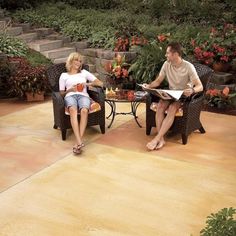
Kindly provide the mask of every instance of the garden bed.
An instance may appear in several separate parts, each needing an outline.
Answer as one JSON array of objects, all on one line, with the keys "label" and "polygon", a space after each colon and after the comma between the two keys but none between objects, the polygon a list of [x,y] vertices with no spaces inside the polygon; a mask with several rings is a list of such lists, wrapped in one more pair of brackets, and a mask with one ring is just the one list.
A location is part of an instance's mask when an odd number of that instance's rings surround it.
[{"label": "garden bed", "polygon": [[220,109],[216,107],[213,107],[205,105],[202,110],[204,111],[216,113],[229,115],[233,115],[236,116],[236,108],[230,108]]}]

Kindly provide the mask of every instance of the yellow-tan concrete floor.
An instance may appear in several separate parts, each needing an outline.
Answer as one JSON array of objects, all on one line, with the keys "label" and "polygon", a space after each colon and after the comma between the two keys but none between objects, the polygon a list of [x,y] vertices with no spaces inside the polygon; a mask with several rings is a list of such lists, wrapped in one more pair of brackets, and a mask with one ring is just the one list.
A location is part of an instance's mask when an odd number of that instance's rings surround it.
[{"label": "yellow-tan concrete floor", "polygon": [[[105,135],[101,135],[98,127],[86,129],[85,141],[86,145],[82,155],[74,156],[71,149],[74,142],[74,135],[69,131],[67,141],[61,141],[60,131],[52,129],[53,123],[52,105],[50,99],[42,103],[26,103],[8,100],[0,101],[0,235],[9,236],[45,235],[70,236],[170,236],[198,235],[205,224],[206,216],[225,207],[236,207],[236,149],[235,145],[236,135],[236,116],[232,116],[203,112],[201,119],[207,133],[201,134],[197,132],[190,135],[188,145],[182,145],[180,136],[168,138],[166,146],[162,150],[150,152],[146,150],[145,145],[154,135],[155,129],[150,137],[145,135],[145,108],[143,103],[137,111],[143,128],[139,128],[131,116],[117,116],[111,129],[107,129]],[[117,108],[123,111],[129,111],[129,104],[120,104]]]}]

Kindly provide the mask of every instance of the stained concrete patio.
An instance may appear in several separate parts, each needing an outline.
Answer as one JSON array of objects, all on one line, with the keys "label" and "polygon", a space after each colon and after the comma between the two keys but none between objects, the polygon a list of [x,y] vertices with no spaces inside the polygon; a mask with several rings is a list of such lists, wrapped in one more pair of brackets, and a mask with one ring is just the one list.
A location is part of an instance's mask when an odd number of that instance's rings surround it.
[{"label": "stained concrete patio", "polygon": [[[235,127],[236,117],[212,113],[202,112],[202,121],[207,132],[206,134],[194,133],[189,137],[188,145],[182,145],[180,136],[169,138],[166,146],[162,150],[151,152],[146,151],[145,144],[152,138],[145,135],[145,106],[141,105],[137,111],[143,128],[139,128],[131,116],[118,116],[110,130],[107,129],[105,135],[100,134],[98,127],[86,129],[85,146],[82,156],[76,157],[70,152],[75,138],[70,131],[66,141],[61,141],[60,131],[52,129],[53,122],[52,105],[50,99],[40,104],[30,104],[14,101],[0,101],[0,191],[0,235],[100,235],[104,236],[125,235],[155,236],[160,235],[199,235],[199,231],[204,227],[206,216],[225,207],[236,206],[236,160],[235,149],[236,131]],[[130,110],[127,104],[122,104],[117,108],[123,111]]]}]

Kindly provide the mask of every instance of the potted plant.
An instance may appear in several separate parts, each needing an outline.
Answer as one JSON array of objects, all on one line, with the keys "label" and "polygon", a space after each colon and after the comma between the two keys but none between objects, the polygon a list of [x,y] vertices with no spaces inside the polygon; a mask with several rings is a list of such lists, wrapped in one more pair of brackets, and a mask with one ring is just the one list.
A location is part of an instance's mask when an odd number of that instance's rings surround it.
[{"label": "potted plant", "polygon": [[9,91],[10,93],[16,95],[14,96],[22,97],[26,96],[27,100],[30,101],[39,101],[44,100],[44,94],[48,87],[48,81],[46,75],[46,70],[45,66],[31,66],[25,58],[12,58],[11,61],[12,61],[16,64],[16,68],[14,73],[9,79],[8,83],[12,85]]},{"label": "potted plant", "polygon": [[109,84],[115,86],[115,87],[119,87],[123,89],[134,89],[134,83],[133,79],[129,74],[128,69],[130,65],[125,61],[125,56],[121,56],[120,54],[117,54],[112,62],[107,62],[105,65],[105,69],[107,73],[107,79]]}]

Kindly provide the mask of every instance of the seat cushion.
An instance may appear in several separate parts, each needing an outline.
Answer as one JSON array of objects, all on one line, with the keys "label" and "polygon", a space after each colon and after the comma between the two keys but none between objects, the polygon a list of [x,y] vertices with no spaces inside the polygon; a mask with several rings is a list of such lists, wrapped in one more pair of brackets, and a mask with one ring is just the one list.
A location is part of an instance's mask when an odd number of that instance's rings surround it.
[{"label": "seat cushion", "polygon": [[[100,110],[101,110],[101,105],[97,102],[96,102],[90,98],[91,102],[89,112],[89,114],[92,113],[96,112]],[[68,115],[69,115],[69,113],[68,108],[65,108],[65,114]],[[79,114],[79,109],[78,112]]]},{"label": "seat cushion", "polygon": [[[157,108],[158,102],[152,102],[150,106],[150,109],[155,112],[157,111]],[[183,110],[181,106],[177,111],[175,115],[176,117],[180,117],[183,116]],[[167,113],[167,112],[168,111],[164,112]]]}]

